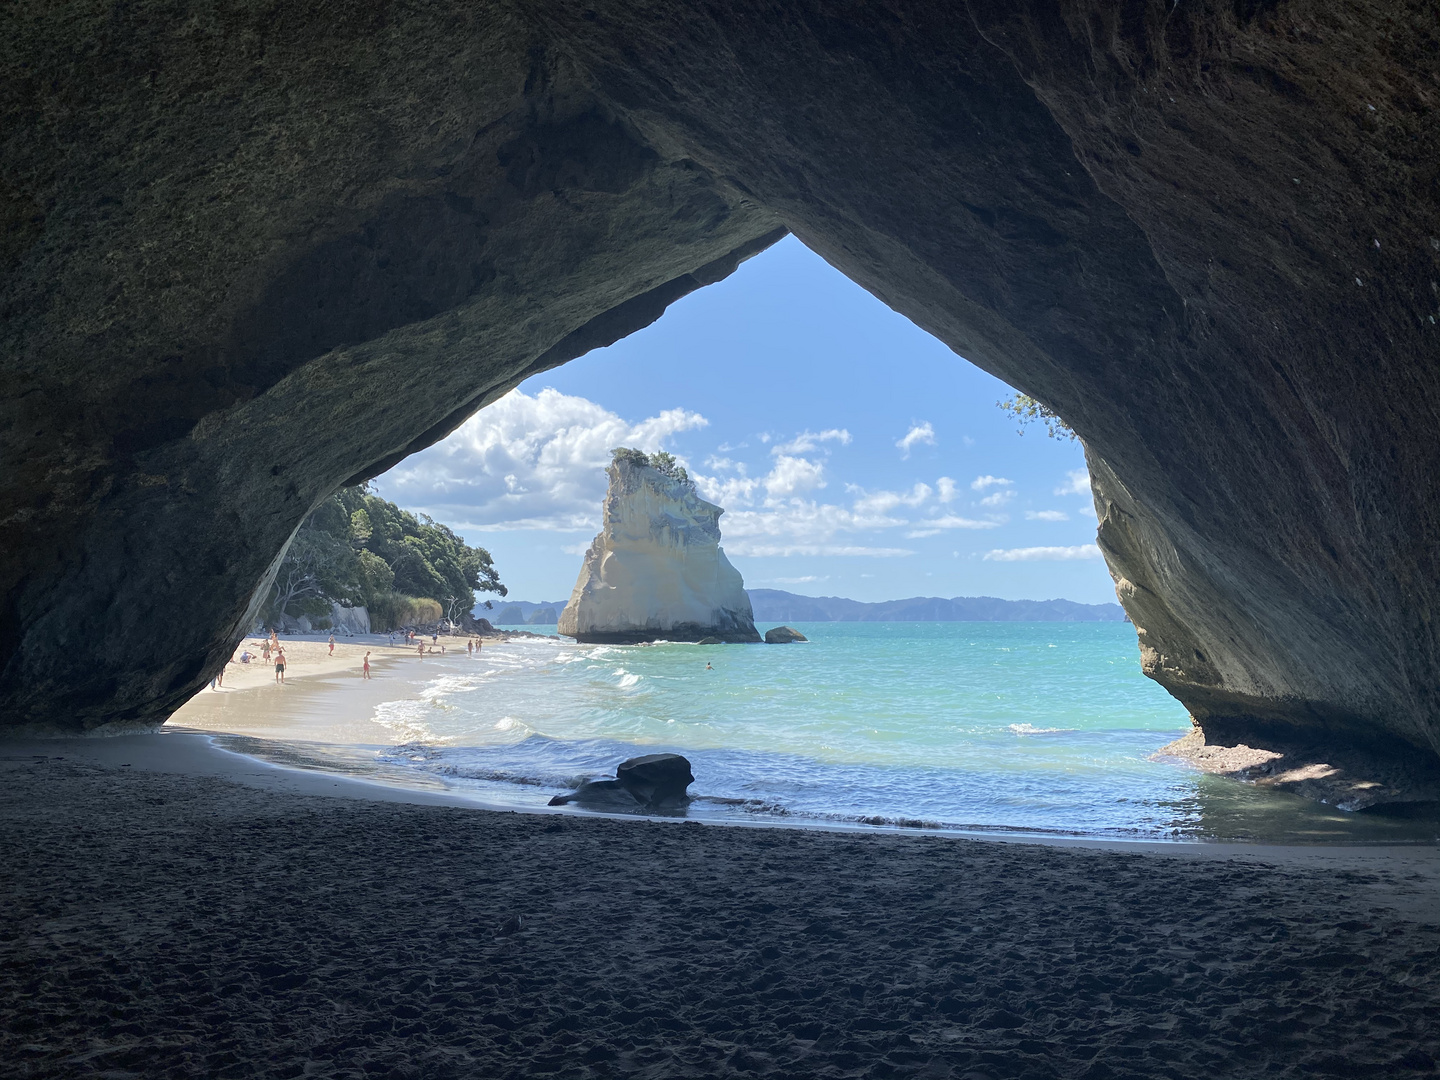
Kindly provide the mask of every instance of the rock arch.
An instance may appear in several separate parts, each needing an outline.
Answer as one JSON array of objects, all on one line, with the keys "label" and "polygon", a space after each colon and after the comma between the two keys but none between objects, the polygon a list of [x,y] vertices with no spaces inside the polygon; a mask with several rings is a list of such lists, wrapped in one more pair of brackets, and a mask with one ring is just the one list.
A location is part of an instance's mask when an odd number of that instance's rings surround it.
[{"label": "rock arch", "polygon": [[7,19],[4,50],[3,471],[0,486],[0,726],[73,730],[163,721],[229,652],[294,527],[325,494],[436,440],[522,379],[648,324],[674,299],[719,278],[788,231],[965,357],[1058,409],[1085,439],[1101,517],[1100,542],[1138,629],[1147,671],[1181,699],[1213,738],[1354,751],[1409,766],[1407,785],[1440,767],[1440,648],[1433,619],[1440,590],[1440,441],[1440,176],[1435,163],[1440,17],[1431,3],[1028,0],[810,2],[423,4],[354,0],[343,14],[239,5],[175,17],[171,7],[142,0],[108,12],[70,4]]}]

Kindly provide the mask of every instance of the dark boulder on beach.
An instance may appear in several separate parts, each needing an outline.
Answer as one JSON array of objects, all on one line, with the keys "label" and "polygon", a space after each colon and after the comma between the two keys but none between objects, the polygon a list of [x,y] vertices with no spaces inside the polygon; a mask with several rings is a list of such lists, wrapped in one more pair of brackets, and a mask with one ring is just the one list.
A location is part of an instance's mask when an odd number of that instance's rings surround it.
[{"label": "dark boulder on beach", "polygon": [[602,780],[585,783],[569,794],[555,796],[548,802],[549,806],[560,806],[574,803],[591,809],[636,810],[639,804],[634,795],[622,784],[617,780]]},{"label": "dark boulder on beach", "polygon": [[802,634],[790,626],[780,626],[768,630],[764,636],[765,643],[770,644],[800,642],[805,642],[809,640]]},{"label": "dark boulder on beach", "polygon": [[682,805],[690,800],[686,789],[694,780],[690,762],[683,756],[671,753],[662,753],[629,759],[616,768],[618,781],[641,803],[649,807],[660,807]]},{"label": "dark boulder on beach", "polygon": [[678,754],[662,753],[629,759],[617,766],[617,779],[588,782],[570,793],[553,797],[547,805],[560,806],[573,803],[594,809],[632,810],[673,808],[683,806],[690,801],[686,788],[694,779],[689,760]]}]

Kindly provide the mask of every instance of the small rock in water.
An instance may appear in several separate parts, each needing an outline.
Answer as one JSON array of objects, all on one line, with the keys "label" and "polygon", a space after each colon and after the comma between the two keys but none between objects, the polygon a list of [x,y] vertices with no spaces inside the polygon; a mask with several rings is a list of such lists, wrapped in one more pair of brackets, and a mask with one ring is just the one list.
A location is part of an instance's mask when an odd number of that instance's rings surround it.
[{"label": "small rock in water", "polygon": [[686,805],[690,800],[686,789],[694,780],[690,762],[681,755],[662,753],[629,759],[617,767],[617,779],[588,782],[569,794],[555,796],[548,802],[552,807],[574,803],[591,808],[621,810],[677,808]]},{"label": "small rock in water", "polygon": [[708,636],[698,640],[696,644],[703,645],[716,645],[724,643],[721,638],[713,636]]},{"label": "small rock in water", "polygon": [[768,630],[764,636],[765,643],[777,643],[808,642],[807,638],[797,630],[788,626],[780,626]]}]

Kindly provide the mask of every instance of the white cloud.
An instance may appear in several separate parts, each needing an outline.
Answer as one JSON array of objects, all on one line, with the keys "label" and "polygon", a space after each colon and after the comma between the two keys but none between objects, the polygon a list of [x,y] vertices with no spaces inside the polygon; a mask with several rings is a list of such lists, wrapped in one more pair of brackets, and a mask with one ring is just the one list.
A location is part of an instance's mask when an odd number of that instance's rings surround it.
[{"label": "white cloud", "polygon": [[929,528],[927,529],[918,529],[905,534],[907,539],[916,539],[927,538],[939,534],[942,530],[935,528]]},{"label": "white cloud", "polygon": [[837,441],[842,445],[848,445],[851,441],[851,434],[846,429],[828,429],[818,433],[805,430],[788,443],[775,445],[770,451],[774,455],[806,453],[815,450],[824,442]]},{"label": "white cloud", "polygon": [[929,519],[920,523],[926,526],[942,529],[984,530],[998,527],[1004,521],[995,519],[979,520],[966,518],[953,515],[947,515],[941,518]]},{"label": "white cloud", "polygon": [[547,388],[532,397],[516,389],[468,420],[446,440],[409,458],[385,476],[382,486],[384,496],[448,523],[459,530],[543,529],[565,531],[594,531],[599,525],[611,447],[626,445],[649,451],[660,449],[675,433],[707,426],[708,421],[700,414],[676,408],[632,424],[594,402]]},{"label": "white cloud", "polygon": [[1079,507],[1077,512],[1082,516],[1095,519],[1097,516],[1093,503],[1086,503]]},{"label": "white cloud", "polygon": [[734,510],[722,517],[721,528],[727,547],[734,541],[758,542],[758,537],[811,546],[828,543],[839,533],[871,531],[905,525],[905,520],[885,516],[854,511],[838,505],[794,498],[787,501],[771,500],[762,508]]},{"label": "white cloud", "polygon": [[948,503],[954,500],[957,494],[957,486],[955,481],[949,477],[943,476],[937,479],[938,500],[942,503]]},{"label": "white cloud", "polygon": [[786,455],[778,456],[773,469],[763,480],[764,487],[772,498],[789,496],[826,486],[823,476],[823,465],[805,458]]},{"label": "white cloud", "polygon": [[1088,469],[1077,469],[1068,472],[1066,481],[1054,490],[1055,495],[1087,495],[1091,494]]},{"label": "white cloud", "polygon": [[574,544],[561,546],[560,550],[565,554],[577,556],[584,556],[587,552],[589,548],[589,543],[578,543]]},{"label": "white cloud", "polygon": [[1015,497],[1015,491],[1003,489],[998,490],[983,498],[979,501],[980,505],[990,507],[999,507],[1004,505],[1010,501]]},{"label": "white cloud", "polygon": [[830,575],[819,576],[815,575],[805,575],[796,577],[780,577],[769,580],[779,584],[802,584],[828,580]]},{"label": "white cloud", "polygon": [[733,545],[725,544],[726,550],[735,555],[754,557],[822,556],[855,557],[904,557],[914,555],[914,550],[899,548],[887,548],[849,545],[772,545],[750,544]]},{"label": "white cloud", "polygon": [[1049,546],[1009,549],[997,549],[989,552],[983,557],[987,561],[1063,561],[1097,559],[1102,557],[1097,545],[1090,544],[1066,547]]},{"label": "white cloud", "polygon": [[1004,486],[1009,486],[1013,485],[1013,480],[986,474],[988,475],[979,476],[971,482],[970,488],[975,491],[983,491],[991,487]]},{"label": "white cloud", "polygon": [[692,472],[691,477],[702,497],[715,504],[725,508],[750,505],[763,482],[757,479],[741,476],[723,478],[706,476]]},{"label": "white cloud", "polygon": [[1037,520],[1051,522],[1069,521],[1069,516],[1066,512],[1059,510],[1046,510],[1042,511],[1025,511],[1025,517],[1029,520]]},{"label": "white cloud", "polygon": [[857,487],[851,486],[847,489],[859,495],[854,504],[855,511],[860,514],[885,514],[901,506],[918,507],[928,500],[933,493],[927,484],[917,482],[909,493],[886,491],[867,492]]},{"label": "white cloud", "polygon": [[902,457],[908,459],[914,445],[922,443],[930,445],[936,445],[936,438],[931,422],[925,421],[911,427],[907,434],[894,444],[902,451]]}]

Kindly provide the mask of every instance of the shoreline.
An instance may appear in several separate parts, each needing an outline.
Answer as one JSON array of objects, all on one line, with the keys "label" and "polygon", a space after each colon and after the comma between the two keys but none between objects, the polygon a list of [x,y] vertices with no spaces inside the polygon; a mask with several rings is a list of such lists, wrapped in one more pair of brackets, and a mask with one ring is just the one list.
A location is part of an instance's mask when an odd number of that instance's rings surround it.
[{"label": "shoreline", "polygon": [[273,766],[214,747],[203,734],[170,733],[0,744],[0,902],[6,912],[0,946],[0,1064],[18,1080],[85,1075],[339,1075],[541,1077],[824,1077],[1008,1078],[1431,1075],[1440,1050],[1440,852],[1432,848],[1268,848],[1257,845],[1051,843],[781,827],[727,829],[586,815],[502,813],[455,805],[453,798]]},{"label": "shoreline", "polygon": [[233,782],[269,793],[422,806],[440,806],[483,814],[616,822],[676,827],[699,826],[839,835],[949,839],[959,843],[990,843],[1072,850],[1092,850],[1167,858],[1254,859],[1271,864],[1311,864],[1333,866],[1337,860],[1363,865],[1396,860],[1430,868],[1440,894],[1440,841],[1291,843],[1195,838],[1165,840],[1053,834],[1040,831],[993,831],[798,820],[690,818],[672,815],[606,812],[570,806],[517,806],[484,799],[440,784],[427,787],[378,775],[282,762],[224,744],[255,737],[199,729],[167,728],[154,733],[119,735],[103,739],[80,738],[0,742],[0,763],[24,760],[71,760],[102,769],[129,768],[166,775]]},{"label": "shoreline", "polygon": [[[392,702],[424,703],[432,679],[467,673],[465,638],[445,639],[463,646],[423,660],[405,646],[389,647],[384,636],[337,642],[335,656],[330,658],[323,634],[283,640],[292,661],[285,687],[275,685],[266,668],[248,670],[219,691],[204,689],[173,716],[163,731],[191,729],[215,736],[226,749],[265,763],[427,793],[448,792],[458,805],[541,814],[557,812],[534,801],[532,788],[451,780],[389,753],[396,748],[433,740],[424,711],[385,712]],[[920,820],[900,814],[883,819],[831,814],[746,813],[713,802],[699,792],[686,820],[763,827],[898,833],[1041,843],[1098,843],[1165,848],[1189,845],[1246,845],[1316,847],[1432,846],[1440,842],[1431,826],[1390,825],[1366,817],[1349,821],[1282,818],[1271,824],[1219,817],[1178,833],[1106,831],[1003,823],[989,824]],[[359,659],[369,649],[376,677],[368,681],[359,679]],[[483,639],[491,649],[513,639],[498,635]],[[1211,793],[1212,806],[1222,807],[1230,795]],[[1188,764],[1171,761],[1163,767],[1190,772]],[[573,816],[594,813],[572,806],[562,812]],[[644,819],[621,813],[621,819]]]}]

